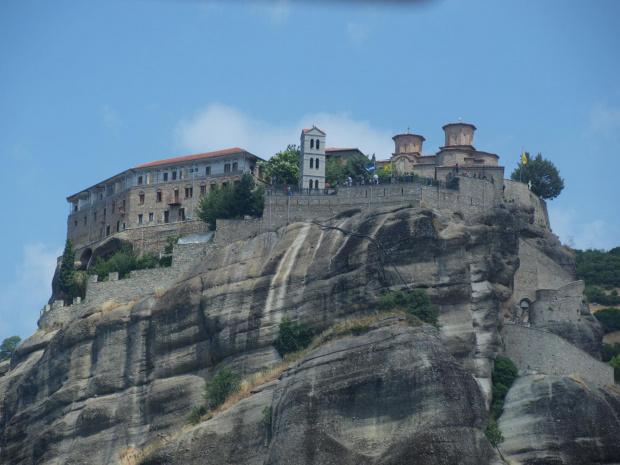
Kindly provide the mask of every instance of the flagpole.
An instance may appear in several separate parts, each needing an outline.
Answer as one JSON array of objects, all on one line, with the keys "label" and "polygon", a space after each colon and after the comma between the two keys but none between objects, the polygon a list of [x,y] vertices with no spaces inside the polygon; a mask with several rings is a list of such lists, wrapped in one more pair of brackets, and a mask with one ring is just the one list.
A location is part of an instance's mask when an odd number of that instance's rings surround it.
[{"label": "flagpole", "polygon": [[[523,161],[521,158],[520,173],[520,182],[522,182],[522,171]],[[524,152],[523,145],[522,147],[522,156],[520,157],[523,157]]]}]

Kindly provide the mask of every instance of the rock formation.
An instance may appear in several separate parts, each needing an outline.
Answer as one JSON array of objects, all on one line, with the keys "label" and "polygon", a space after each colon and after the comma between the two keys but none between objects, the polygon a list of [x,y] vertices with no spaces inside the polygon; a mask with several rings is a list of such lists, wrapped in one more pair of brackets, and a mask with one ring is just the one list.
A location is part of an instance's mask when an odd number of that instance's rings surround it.
[{"label": "rock formation", "polygon": [[[504,351],[500,329],[515,314],[514,277],[520,265],[520,240],[533,242],[532,251],[570,276],[571,263],[555,237],[534,227],[531,209],[501,206],[464,222],[453,222],[437,210],[406,208],[352,215],[325,222],[336,229],[326,229],[312,223],[299,223],[224,247],[209,256],[164,294],[135,301],[82,306],[81,313],[58,330],[37,332],[16,349],[9,372],[0,375],[1,461],[14,464],[119,464],[122,451],[147,447],[187,426],[185,415],[202,401],[204,382],[222,362],[245,377],[282,361],[273,345],[282,316],[306,322],[320,331],[348,317],[374,313],[376,298],[392,289],[426,289],[440,313],[440,329],[394,325],[375,328],[363,335],[330,342],[314,350],[280,377],[228,410],[180,435],[145,458],[143,464],[245,463],[250,464],[371,463],[375,464],[428,463],[502,463],[483,433],[488,421],[493,360]],[[605,464],[620,460],[620,454],[607,440],[618,428],[618,394],[607,386],[584,388],[561,376],[547,383],[571,388],[550,391],[548,401],[558,406],[557,418],[575,423],[568,429],[555,428],[556,444],[568,444],[582,423],[595,424],[597,412],[605,412],[606,427],[587,429],[592,440],[581,442],[579,454]],[[534,425],[521,428],[519,393],[534,405],[544,400],[541,392],[520,388],[534,374],[518,380],[508,397],[500,425],[506,437],[505,450],[526,463],[534,456],[569,458],[551,451],[550,442],[537,437],[535,445],[524,447],[530,436],[540,436]],[[558,330],[565,338],[579,333],[579,346],[594,349],[600,342],[595,322],[587,321],[594,330]],[[596,411],[584,409],[578,419],[563,409],[578,397],[589,397]],[[273,421],[268,428],[261,424],[262,408],[272,405]],[[549,422],[556,421],[554,410],[546,412]]]}]

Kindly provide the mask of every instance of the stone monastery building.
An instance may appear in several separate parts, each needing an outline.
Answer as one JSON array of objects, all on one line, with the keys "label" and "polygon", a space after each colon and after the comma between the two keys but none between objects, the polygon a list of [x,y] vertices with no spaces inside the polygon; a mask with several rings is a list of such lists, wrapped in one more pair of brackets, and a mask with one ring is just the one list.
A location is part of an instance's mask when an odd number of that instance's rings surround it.
[{"label": "stone monastery building", "polygon": [[[165,245],[167,236],[200,234],[206,232],[206,224],[194,219],[198,198],[209,193],[215,186],[238,182],[244,173],[250,172],[258,182],[265,182],[258,164],[263,159],[241,148],[223,150],[150,162],[131,168],[68,197],[71,209],[68,219],[68,236],[72,241],[83,270],[98,255],[106,255],[118,248],[118,244],[107,244],[113,239],[130,242],[143,251],[161,251]],[[488,181],[490,190],[501,191],[504,187],[503,177],[504,167],[498,165],[499,157],[495,154],[479,151],[473,147],[474,125],[461,122],[444,125],[445,145],[435,154],[423,156],[422,147],[425,137],[407,132],[394,136],[395,149],[390,159],[377,161],[377,169],[391,161],[391,173],[395,178],[413,174],[434,180],[443,187],[463,176]],[[356,148],[343,149],[335,148],[326,149],[326,132],[314,127],[302,130],[300,137],[300,180],[296,196],[330,194],[334,201],[339,193],[335,190],[325,191],[325,164],[327,158],[334,157],[344,164],[347,158],[363,153]],[[291,218],[287,209],[287,222]]]}]

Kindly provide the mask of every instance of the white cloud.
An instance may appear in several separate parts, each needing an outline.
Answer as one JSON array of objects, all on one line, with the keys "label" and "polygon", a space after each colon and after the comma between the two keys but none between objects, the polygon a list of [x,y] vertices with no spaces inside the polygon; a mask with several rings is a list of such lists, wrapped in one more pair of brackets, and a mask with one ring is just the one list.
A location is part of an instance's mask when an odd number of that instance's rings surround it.
[{"label": "white cloud", "polygon": [[592,219],[589,221],[584,221],[584,217],[572,209],[567,210],[565,209],[554,208],[550,206],[548,210],[553,231],[558,236],[563,244],[570,245],[569,242],[574,242],[574,247],[582,250],[591,248],[608,250],[617,246],[617,239],[612,232],[609,224],[603,220],[599,219]]},{"label": "white cloud", "polygon": [[346,27],[346,35],[350,43],[358,47],[362,46],[367,40],[370,36],[370,27],[366,25],[356,22],[348,21]]},{"label": "white cloud", "polygon": [[390,129],[379,130],[371,126],[368,121],[354,120],[347,114],[316,113],[303,116],[297,121],[284,125],[277,125],[256,119],[236,108],[218,103],[213,103],[190,118],[178,123],[175,134],[177,144],[180,150],[196,153],[219,150],[235,147],[240,147],[263,158],[269,158],[274,154],[284,149],[290,144],[299,144],[299,137],[302,129],[314,125],[327,132],[326,143],[327,147],[356,147],[366,154],[376,153],[377,158],[388,158],[393,150],[391,137],[393,133]]},{"label": "white cloud", "polygon": [[104,104],[101,109],[101,116],[103,124],[110,129],[115,131],[119,130],[122,125],[122,121],[119,116],[116,110]]},{"label": "white cloud", "polygon": [[603,101],[595,103],[590,110],[589,126],[586,132],[586,136],[592,136],[599,135],[610,136],[620,130],[620,106],[611,105]]},{"label": "white cloud", "polygon": [[18,334],[24,339],[29,336],[36,328],[36,322],[39,317],[39,311],[47,302],[51,294],[51,285],[58,258],[62,253],[62,248],[56,248],[40,243],[23,245],[21,264],[16,265],[14,280],[1,286],[0,291],[0,340]]}]

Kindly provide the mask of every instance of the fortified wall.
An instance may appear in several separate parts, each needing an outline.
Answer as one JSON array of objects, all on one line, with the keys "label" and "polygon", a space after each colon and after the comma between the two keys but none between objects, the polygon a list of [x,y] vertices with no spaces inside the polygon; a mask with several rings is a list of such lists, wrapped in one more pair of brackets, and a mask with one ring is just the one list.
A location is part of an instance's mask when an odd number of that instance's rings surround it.
[{"label": "fortified wall", "polygon": [[181,277],[200,263],[218,247],[212,243],[192,242],[174,245],[171,267],[137,270],[130,271],[130,277],[125,279],[118,279],[118,273],[110,273],[108,280],[99,282],[96,275],[89,276],[85,300],[81,301],[78,297],[71,306],[64,306],[62,301],[57,301],[43,308],[38,323],[39,328],[45,329],[64,324],[76,317],[85,305],[101,305],[110,301],[127,303],[149,295],[155,295],[172,287]]}]

